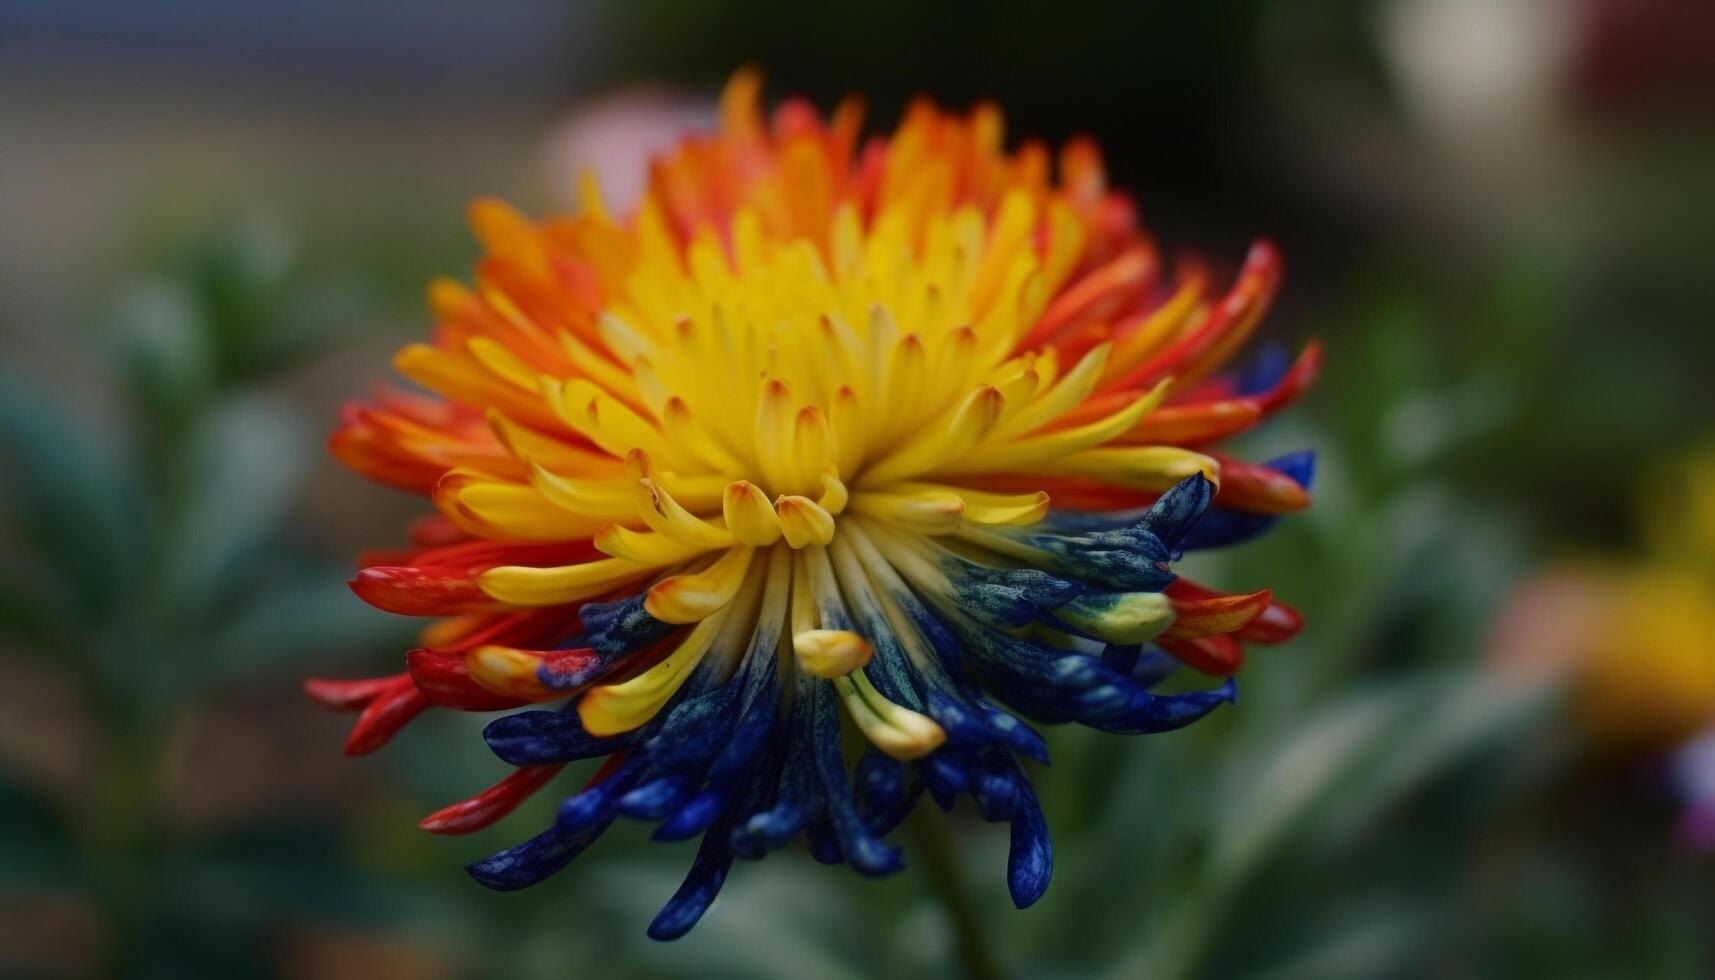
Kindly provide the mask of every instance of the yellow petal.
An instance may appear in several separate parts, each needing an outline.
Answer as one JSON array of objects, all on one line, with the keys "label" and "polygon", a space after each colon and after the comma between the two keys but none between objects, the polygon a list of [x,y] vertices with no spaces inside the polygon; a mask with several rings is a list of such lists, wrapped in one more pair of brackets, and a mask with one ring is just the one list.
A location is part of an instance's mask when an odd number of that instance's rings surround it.
[{"label": "yellow petal", "polygon": [[471,471],[453,470],[441,478],[433,494],[433,501],[439,510],[462,529],[479,536],[505,539],[549,541],[587,538],[599,527],[600,521],[569,511],[549,500],[535,486],[496,479]]},{"label": "yellow petal", "polygon": [[875,487],[910,478],[935,469],[947,460],[960,458],[988,432],[999,416],[1005,399],[994,386],[984,385],[974,390],[964,399],[948,421],[938,428],[931,427],[886,458],[863,470],[858,476],[857,485],[864,487]]},{"label": "yellow petal", "polygon": [[791,548],[802,548],[814,545],[826,545],[833,537],[835,526],[833,516],[816,503],[802,496],[788,495],[777,500],[775,507],[785,538]]},{"label": "yellow petal", "polygon": [[470,650],[465,656],[465,666],[472,680],[484,688],[498,694],[530,701],[541,701],[557,699],[566,693],[548,688],[540,682],[538,672],[542,662],[539,656],[531,652],[502,646],[484,645]]},{"label": "yellow petal", "polygon": [[853,495],[850,506],[856,512],[895,524],[917,533],[929,535],[949,534],[958,530],[962,523],[965,501],[955,493],[934,489],[899,493],[891,492],[861,491]]},{"label": "yellow petal", "polygon": [[1124,408],[1106,417],[1084,425],[1033,436],[1002,444],[991,442],[936,469],[938,473],[1024,472],[1037,468],[1050,461],[1111,442],[1132,428],[1146,415],[1157,407],[1167,394],[1169,382],[1162,381],[1149,393],[1139,397]]},{"label": "yellow petal", "polygon": [[1210,457],[1189,450],[1166,446],[1145,446],[1141,447],[1108,447],[1084,450],[1043,465],[1042,472],[1087,477],[1116,485],[1153,490],[1165,490],[1186,477],[1199,473],[1219,484],[1219,464]]},{"label": "yellow petal", "polygon": [[700,623],[668,657],[637,676],[619,684],[595,686],[586,692],[577,705],[579,717],[586,731],[597,736],[615,735],[636,729],[653,718],[682,685],[708,650],[721,627],[720,619],[707,619]]},{"label": "yellow petal", "polygon": [[637,532],[617,524],[606,524],[596,534],[593,540],[594,546],[605,554],[643,564],[662,566],[676,564],[690,559],[710,549],[692,545],[656,532]]},{"label": "yellow petal", "polygon": [[946,741],[945,732],[939,725],[925,715],[901,706],[887,699],[877,691],[860,669],[833,682],[842,702],[861,731],[877,748],[895,759],[910,761],[928,755]]},{"label": "yellow petal", "polygon": [[670,577],[651,587],[645,601],[645,610],[657,619],[670,623],[689,623],[701,621],[727,605],[738,592],[755,552],[755,548],[741,546],[731,548],[704,571]]},{"label": "yellow petal", "polygon": [[844,676],[867,665],[873,656],[873,647],[859,635],[851,631],[815,629],[796,633],[793,637],[793,648],[799,664],[808,672],[820,678],[832,679]]},{"label": "yellow petal", "polygon": [[477,578],[478,585],[488,595],[501,601],[523,606],[547,606],[587,599],[648,575],[652,567],[623,559],[608,558],[574,565],[541,568],[522,566],[500,566],[481,573]]},{"label": "yellow petal", "polygon": [[1173,625],[1176,615],[1170,600],[1164,593],[1141,592],[1086,595],[1054,611],[1055,617],[1081,632],[1111,643],[1126,645],[1148,642]]},{"label": "yellow petal", "polygon": [[770,545],[779,539],[782,533],[779,517],[763,492],[753,484],[741,480],[728,484],[723,501],[723,513],[728,530],[740,544],[759,547]]},{"label": "yellow petal", "polygon": [[887,487],[888,491],[899,493],[942,493],[956,495],[964,501],[963,522],[990,525],[1025,525],[1037,523],[1046,515],[1051,503],[1050,495],[1041,491],[1013,494],[1000,493],[977,490],[965,487],[923,482],[904,482]]}]

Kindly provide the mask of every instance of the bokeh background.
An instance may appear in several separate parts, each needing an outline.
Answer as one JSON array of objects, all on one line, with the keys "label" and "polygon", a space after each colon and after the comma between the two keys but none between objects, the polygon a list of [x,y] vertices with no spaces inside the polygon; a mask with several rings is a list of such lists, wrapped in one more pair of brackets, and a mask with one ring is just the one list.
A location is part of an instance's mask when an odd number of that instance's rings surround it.
[{"label": "bokeh background", "polygon": [[341,757],[345,717],[323,714],[298,694],[303,675],[391,672],[412,626],[368,610],[343,585],[357,550],[394,539],[418,505],[339,470],[321,448],[342,400],[386,376],[389,351],[426,328],[422,285],[473,260],[464,202],[493,193],[535,212],[569,205],[576,168],[594,166],[618,189],[643,153],[709,117],[714,89],[740,63],[764,66],[772,93],[866,94],[877,126],[920,91],[953,105],[999,99],[1013,135],[1093,133],[1165,242],[1228,262],[1259,232],[1284,247],[1288,281],[1269,329],[1279,342],[1325,339],[1328,369],[1313,396],[1255,439],[1261,450],[1318,449],[1317,508],[1200,571],[1232,589],[1271,584],[1311,622],[1301,639],[1246,666],[1243,702],[1182,733],[1136,740],[1054,730],[1052,771],[1037,780],[1060,853],[1055,884],[1032,912],[1012,911],[1002,881],[1006,834],[956,811],[947,836],[999,976],[1021,978],[1709,977],[1715,968],[1715,383],[1715,7],[1697,0],[1401,0],[1143,4],[683,3],[83,2],[0,1],[0,815],[0,976],[225,978],[940,977],[974,971],[920,872],[869,882],[789,855],[738,868],[721,901],[687,940],[655,945],[642,932],[690,857],[622,824],[569,871],[526,893],[493,895],[459,868],[542,822],[548,800],[471,839],[429,837],[413,821],[496,777],[474,719],[436,712],[372,758]]}]

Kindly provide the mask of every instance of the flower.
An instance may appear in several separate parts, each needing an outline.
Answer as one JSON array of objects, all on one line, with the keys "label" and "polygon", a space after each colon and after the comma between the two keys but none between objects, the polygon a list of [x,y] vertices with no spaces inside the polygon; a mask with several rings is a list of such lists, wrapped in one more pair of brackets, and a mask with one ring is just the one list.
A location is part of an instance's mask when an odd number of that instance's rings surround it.
[{"label": "flower", "polygon": [[[470,217],[485,250],[473,288],[437,281],[429,296],[439,324],[433,343],[404,347],[395,367],[439,398],[397,393],[348,408],[331,447],[354,470],[434,501],[407,550],[367,556],[351,587],[382,610],[438,618],[397,676],[307,685],[322,703],[361,712],[346,749],[367,753],[430,705],[482,712],[558,703],[497,718],[484,737],[512,772],[489,789],[423,820],[430,832],[465,833],[499,820],[575,759],[607,760],[538,836],[468,867],[475,880],[498,890],[528,886],[560,870],[621,815],[659,822],[658,839],[702,838],[688,878],[649,928],[657,939],[682,936],[707,909],[736,858],[756,858],[803,835],[815,857],[877,875],[902,866],[886,836],[926,790],[942,808],[968,794],[984,818],[1012,825],[1008,883],[1020,908],[1041,896],[1053,866],[1046,822],[1020,760],[1048,761],[1044,740],[1023,718],[1136,734],[1180,728],[1232,699],[1245,643],[1280,643],[1298,630],[1299,616],[1266,591],[1229,595],[1175,577],[1166,567],[1180,550],[1237,543],[1308,504],[1309,453],[1253,465],[1209,449],[1289,404],[1313,379],[1319,350],[1221,375],[1262,318],[1280,278],[1276,249],[1259,242],[1224,295],[1195,261],[1170,272],[1123,195],[1109,190],[1095,146],[1078,139],[1052,158],[1037,142],[1006,152],[999,111],[985,105],[961,117],[918,102],[891,137],[859,142],[860,107],[848,101],[825,119],[803,101],[786,101],[764,122],[756,75],[741,71],[725,89],[717,134],[691,137],[650,165],[648,195],[632,215],[613,215],[586,174],[580,214],[531,221],[497,201],[477,201]],[[1151,690],[1179,664],[1227,680],[1212,689],[1170,694]],[[853,765],[842,756],[844,718],[868,741]]]},{"label": "flower", "polygon": [[1598,744],[1614,749],[1650,751],[1685,742],[1715,725],[1715,658],[1708,638],[1715,633],[1715,448],[1660,466],[1643,484],[1647,494],[1639,511],[1645,539],[1642,552],[1628,559],[1587,560],[1558,567],[1530,579],[1511,596],[1498,621],[1490,656],[1504,673],[1540,683],[1569,682],[1578,726]]},{"label": "flower", "polygon": [[1665,769],[1667,788],[1681,809],[1673,833],[1682,845],[1699,854],[1715,854],[1715,650],[1708,639],[1715,634],[1715,445],[1660,466],[1643,481],[1645,497],[1639,511],[1645,539],[1639,555],[1582,562],[1537,574],[1510,596],[1497,623],[1490,657],[1502,679],[1545,686],[1565,684],[1571,696],[1570,716],[1594,753],[1642,763],[1656,780]]},{"label": "flower", "polygon": [[1581,715],[1593,733],[1609,741],[1659,745],[1684,741],[1715,724],[1715,650],[1709,638],[1715,634],[1715,447],[1666,464],[1645,483],[1646,496],[1640,511],[1646,539],[1646,561],[1613,570],[1604,577],[1607,601],[1593,604],[1600,619],[1588,635],[1589,650],[1580,664],[1578,692]]}]

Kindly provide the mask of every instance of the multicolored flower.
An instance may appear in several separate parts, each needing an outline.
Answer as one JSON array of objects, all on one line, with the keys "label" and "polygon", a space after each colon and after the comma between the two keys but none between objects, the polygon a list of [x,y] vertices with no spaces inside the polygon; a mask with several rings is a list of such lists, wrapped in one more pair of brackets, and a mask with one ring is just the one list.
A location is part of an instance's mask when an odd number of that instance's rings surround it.
[{"label": "multicolored flower", "polygon": [[[1005,149],[1000,112],[986,105],[962,116],[917,102],[891,136],[860,139],[860,105],[847,101],[826,119],[802,100],[787,101],[764,121],[756,75],[740,72],[725,89],[718,133],[691,137],[650,166],[648,195],[633,214],[613,215],[586,176],[580,213],[531,221],[498,201],[477,201],[470,217],[485,251],[473,287],[438,281],[429,294],[439,324],[433,342],[403,348],[394,366],[438,398],[394,392],[349,408],[331,447],[354,470],[431,499],[438,513],[413,528],[411,548],[366,556],[351,587],[370,604],[398,614],[438,617],[397,676],[308,684],[324,704],[361,712],[346,749],[370,752],[427,707],[503,712],[484,736],[512,772],[489,789],[421,821],[433,833],[464,833],[497,821],[576,759],[607,760],[538,836],[468,867],[489,888],[519,889],[559,871],[621,815],[658,822],[658,839],[702,838],[688,878],[649,928],[655,938],[682,936],[708,908],[733,863],[804,838],[816,858],[878,875],[901,867],[899,851],[883,841],[926,791],[943,808],[968,795],[983,818],[1012,825],[1008,883],[1020,908],[1042,895],[1053,867],[1048,830],[1022,761],[1047,762],[1045,740],[1024,719],[1134,733],[1175,730],[1232,699],[1246,643],[1280,643],[1298,630],[1300,617],[1265,591],[1225,595],[1167,570],[1180,550],[1235,544],[1308,505],[1309,453],[1255,465],[1210,448],[1281,410],[1312,382],[1318,349],[1222,374],[1263,318],[1280,278],[1276,249],[1258,242],[1224,294],[1201,263],[1165,261],[1088,141]],[[1161,694],[1156,685],[1180,665],[1225,680],[1207,690]],[[842,749],[848,727],[867,741],[854,761]]]}]

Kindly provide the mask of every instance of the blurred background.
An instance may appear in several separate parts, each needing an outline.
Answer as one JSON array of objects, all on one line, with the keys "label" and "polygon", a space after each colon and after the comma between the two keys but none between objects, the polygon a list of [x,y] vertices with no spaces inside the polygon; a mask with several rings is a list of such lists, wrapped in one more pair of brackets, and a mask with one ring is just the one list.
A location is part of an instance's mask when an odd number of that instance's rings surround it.
[{"label": "blurred background", "polygon": [[496,777],[477,718],[435,712],[375,757],[343,758],[344,717],[321,713],[298,693],[302,676],[392,672],[414,625],[368,610],[343,584],[358,550],[395,540],[419,504],[340,470],[321,448],[341,401],[387,376],[390,351],[427,327],[423,285],[471,264],[464,203],[490,193],[537,212],[570,205],[577,167],[595,166],[619,195],[641,156],[711,117],[713,92],[736,65],[762,65],[772,93],[868,94],[872,126],[889,126],[908,96],[1001,101],[1013,136],[1092,133],[1164,242],[1229,262],[1260,232],[1284,247],[1288,281],[1269,328],[1282,344],[1324,338],[1328,369],[1311,398],[1254,440],[1259,452],[1318,449],[1318,507],[1256,543],[1201,563],[1199,578],[1237,589],[1271,585],[1308,615],[1304,636],[1245,667],[1243,702],[1186,731],[1142,740],[1052,731],[1053,769],[1037,781],[1059,850],[1057,880],[1035,910],[1013,912],[1002,883],[1006,834],[959,811],[949,826],[1000,975],[1011,978],[1707,977],[1715,974],[1715,282],[1715,7],[1699,0],[1419,0],[947,6],[907,2],[577,3],[0,2],[0,775],[0,977],[367,978],[941,977],[957,974],[952,929],[919,870],[874,883],[790,855],[737,869],[721,901],[687,940],[660,946],[642,933],[691,855],[621,824],[569,871],[522,894],[490,894],[460,870],[544,821],[549,799],[470,839],[421,835],[414,820]]}]

